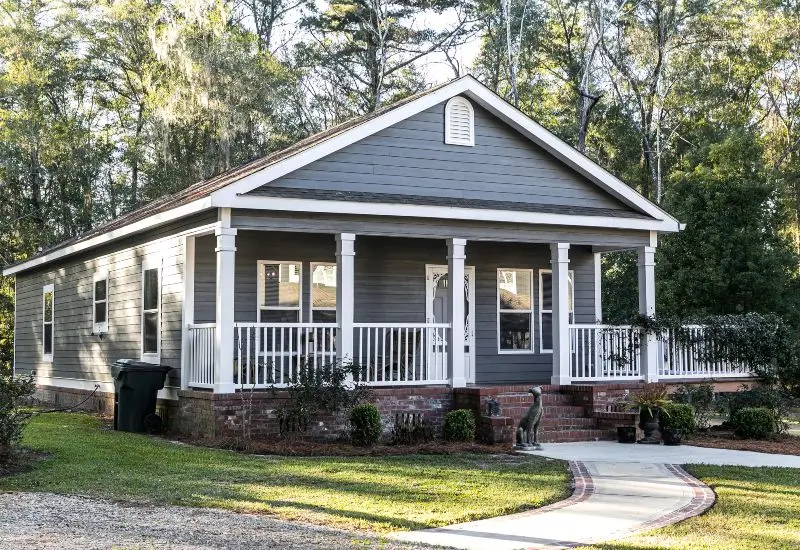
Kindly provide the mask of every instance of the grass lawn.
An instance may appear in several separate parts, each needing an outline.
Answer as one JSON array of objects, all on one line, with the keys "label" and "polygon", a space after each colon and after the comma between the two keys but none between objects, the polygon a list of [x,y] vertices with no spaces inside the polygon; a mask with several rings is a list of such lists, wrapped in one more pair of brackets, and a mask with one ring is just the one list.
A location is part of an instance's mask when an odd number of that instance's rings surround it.
[{"label": "grass lawn", "polygon": [[413,455],[382,457],[319,457],[315,458],[243,456],[232,452],[179,445],[147,436],[102,430],[100,420],[90,415],[61,413],[36,417],[25,430],[24,446],[50,455],[32,471],[0,479],[0,491],[40,491],[77,494],[115,499],[195,506],[210,506],[242,511],[266,513],[338,527],[379,532],[425,528],[505,514],[541,506],[565,498],[569,493],[569,476],[566,462],[510,455]]},{"label": "grass lawn", "polygon": [[800,547],[800,470],[783,468],[757,468],[709,466],[686,466],[687,471],[713,488],[717,494],[717,503],[708,513],[681,523],[616,542],[591,546],[596,550],[686,549],[765,550],[789,549],[796,550]]}]

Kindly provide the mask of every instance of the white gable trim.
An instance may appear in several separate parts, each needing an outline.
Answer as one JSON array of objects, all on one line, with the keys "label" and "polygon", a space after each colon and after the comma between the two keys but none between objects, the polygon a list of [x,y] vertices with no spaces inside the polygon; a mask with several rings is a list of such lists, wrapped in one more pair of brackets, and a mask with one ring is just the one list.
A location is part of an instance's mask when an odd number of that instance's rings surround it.
[{"label": "white gable trim", "polygon": [[235,197],[230,204],[232,208],[294,212],[344,214],[462,220],[516,223],[544,225],[573,226],[671,232],[677,230],[677,225],[668,220],[603,216],[588,216],[501,210],[452,207],[440,206],[310,199],[280,198],[247,195]]},{"label": "white gable trim", "polygon": [[212,201],[215,206],[234,207],[236,196],[245,194],[311,163],[460,94],[468,97],[527,137],[566,164],[626,204],[647,214],[660,221],[666,222],[659,231],[675,232],[680,230],[680,224],[676,219],[582,154],[526,116],[471,76],[465,76],[417,99],[343,132],[245,177],[212,194]]}]

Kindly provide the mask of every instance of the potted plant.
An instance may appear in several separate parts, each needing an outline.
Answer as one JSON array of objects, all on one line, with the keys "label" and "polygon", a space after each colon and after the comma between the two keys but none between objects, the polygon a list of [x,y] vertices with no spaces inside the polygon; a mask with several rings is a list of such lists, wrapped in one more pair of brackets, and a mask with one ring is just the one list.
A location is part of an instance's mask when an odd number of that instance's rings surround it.
[{"label": "potted plant", "polygon": [[695,433],[696,429],[695,411],[691,405],[679,403],[668,403],[663,406],[659,421],[659,428],[665,445],[680,445],[683,438],[689,437]]},{"label": "potted plant", "polygon": [[[660,440],[655,433],[658,431],[661,412],[663,407],[670,402],[667,398],[667,385],[659,383],[647,383],[640,388],[632,391],[628,398],[628,407],[639,411],[639,427],[644,431],[644,437],[637,442],[641,444],[659,444]],[[670,414],[666,411],[665,415]]]}]

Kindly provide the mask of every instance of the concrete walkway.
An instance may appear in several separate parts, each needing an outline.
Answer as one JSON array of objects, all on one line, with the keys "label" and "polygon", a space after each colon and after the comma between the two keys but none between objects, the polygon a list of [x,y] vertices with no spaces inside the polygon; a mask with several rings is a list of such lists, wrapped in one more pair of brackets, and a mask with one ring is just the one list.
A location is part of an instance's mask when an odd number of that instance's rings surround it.
[{"label": "concrete walkway", "polygon": [[[393,538],[409,542],[424,543],[467,549],[510,550],[514,549],[565,548],[620,538],[638,531],[660,527],[701,513],[713,504],[714,492],[675,466],[626,462],[571,462],[575,484],[574,494],[566,500],[544,508],[512,515],[460,524],[442,528],[395,534]],[[551,444],[546,446],[549,450],[557,445]]]},{"label": "concrete walkway", "polygon": [[795,456],[699,447],[684,445],[672,447],[661,445],[622,444],[614,442],[602,441],[598,442],[558,443],[545,444],[543,450],[535,453],[541,456],[566,460],[574,460],[588,462],[604,461],[637,463],[698,464],[735,465],[756,467],[763,466],[800,468],[800,456]]}]

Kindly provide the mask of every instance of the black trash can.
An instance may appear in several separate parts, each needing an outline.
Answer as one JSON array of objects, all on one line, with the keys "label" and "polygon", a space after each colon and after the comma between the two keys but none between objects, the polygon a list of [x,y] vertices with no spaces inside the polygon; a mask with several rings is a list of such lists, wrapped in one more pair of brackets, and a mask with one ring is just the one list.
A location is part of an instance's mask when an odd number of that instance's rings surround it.
[{"label": "black trash can", "polygon": [[158,431],[161,427],[162,420],[156,413],[157,392],[164,387],[166,376],[172,367],[127,359],[122,359],[115,362],[112,368],[115,386],[114,423],[114,430],[133,432],[151,432]]}]

